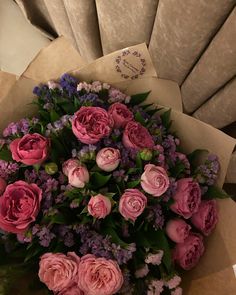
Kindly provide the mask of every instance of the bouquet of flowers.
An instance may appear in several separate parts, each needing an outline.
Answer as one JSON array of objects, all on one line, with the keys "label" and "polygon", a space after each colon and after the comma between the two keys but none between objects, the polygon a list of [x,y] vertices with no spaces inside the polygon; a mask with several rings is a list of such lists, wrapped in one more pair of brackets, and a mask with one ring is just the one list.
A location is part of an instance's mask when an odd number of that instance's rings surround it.
[{"label": "bouquet of flowers", "polygon": [[34,92],[38,98],[35,102],[38,109],[38,116],[10,123],[4,131],[0,143],[0,218],[1,241],[9,257],[23,257],[25,267],[36,267],[39,278],[53,294],[68,295],[106,295],[119,294],[152,295],[165,294],[178,295],[182,294],[180,269],[190,270],[197,264],[204,252],[204,238],[212,233],[218,220],[217,204],[214,198],[226,198],[226,194],[214,185],[220,169],[217,155],[210,154],[199,164],[198,157],[208,151],[196,150],[189,154],[183,152],[177,130],[173,131],[170,109],[156,108],[145,102],[149,92],[129,96],[108,84],[97,81],[89,83],[79,81],[66,73],[59,81],[50,81],[46,84],[35,87]]}]

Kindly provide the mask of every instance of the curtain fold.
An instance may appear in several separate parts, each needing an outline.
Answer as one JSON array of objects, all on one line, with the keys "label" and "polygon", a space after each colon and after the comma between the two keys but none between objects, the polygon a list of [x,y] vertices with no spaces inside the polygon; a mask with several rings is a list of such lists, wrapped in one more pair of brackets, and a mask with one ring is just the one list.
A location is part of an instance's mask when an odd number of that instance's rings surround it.
[{"label": "curtain fold", "polygon": [[181,87],[182,97],[185,110],[189,113],[194,111],[219,89],[221,87],[236,75],[236,38],[235,40],[236,32],[236,8],[234,8],[232,12],[224,24],[210,44]]},{"label": "curtain fold", "polygon": [[181,84],[199,57],[206,46],[217,31],[219,27],[225,20],[235,4],[235,0],[216,0],[212,1],[206,0],[183,0],[179,1],[173,0],[160,0],[158,7],[154,26],[149,48],[159,77],[173,80]]},{"label": "curtain fold", "polygon": [[158,3],[158,0],[141,0],[137,1],[131,0],[96,0],[99,24],[101,36],[101,40],[103,51],[103,55],[126,47],[145,42],[149,44]]}]

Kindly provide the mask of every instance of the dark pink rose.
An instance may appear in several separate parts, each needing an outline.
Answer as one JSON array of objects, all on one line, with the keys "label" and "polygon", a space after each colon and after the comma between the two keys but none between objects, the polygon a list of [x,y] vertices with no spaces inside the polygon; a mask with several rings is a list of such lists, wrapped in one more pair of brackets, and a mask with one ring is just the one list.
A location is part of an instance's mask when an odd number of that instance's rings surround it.
[{"label": "dark pink rose", "polygon": [[96,157],[96,162],[99,168],[103,170],[103,171],[110,172],[116,169],[118,166],[120,162],[121,158],[120,152],[118,149],[107,147],[108,148],[104,148],[99,151]]},{"label": "dark pink rose", "polygon": [[142,214],[147,204],[147,199],[145,195],[140,191],[137,189],[126,189],[124,193],[121,197],[119,203],[119,211],[122,216],[127,220],[129,219],[133,221],[135,221],[138,216]]},{"label": "dark pink rose", "polygon": [[169,238],[173,241],[177,243],[183,243],[185,240],[189,235],[191,228],[191,226],[187,224],[184,220],[180,219],[173,219],[168,222],[166,226],[166,232]]},{"label": "dark pink rose", "polygon": [[77,159],[72,158],[64,162],[62,166],[62,170],[65,176],[66,175],[68,177],[70,171],[79,166],[80,166],[80,163],[78,159]]},{"label": "dark pink rose", "polygon": [[108,112],[110,114],[114,121],[114,128],[124,128],[128,122],[132,121],[134,117],[132,112],[130,111],[126,105],[119,102],[116,102],[109,107]]},{"label": "dark pink rose", "polygon": [[203,234],[207,236],[211,234],[211,233],[215,227],[218,221],[218,214],[216,200],[205,200],[203,201],[202,201],[197,212],[192,216],[191,221],[196,228],[200,230]]},{"label": "dark pink rose", "polygon": [[[73,252],[69,252],[65,255],[60,253],[47,253],[42,256],[41,257],[39,265],[39,272],[38,274],[41,281],[42,282],[47,285],[48,289],[52,291],[57,292],[65,291],[71,287],[78,282],[78,270],[80,262],[80,258]],[[66,292],[61,294],[67,294]],[[76,292],[71,294],[77,294]],[[77,293],[80,294],[82,293]]]},{"label": "dark pink rose", "polygon": [[39,134],[35,133],[33,134],[27,134],[21,138],[13,140],[10,145],[10,149],[12,153],[12,157],[15,161],[25,163],[23,164],[30,165],[40,164],[43,162],[48,158],[49,153],[50,143],[49,139],[46,138]]},{"label": "dark pink rose", "polygon": [[6,181],[2,178],[0,176],[0,196],[3,194],[7,185]]},{"label": "dark pink rose", "polygon": [[199,261],[200,257],[202,256],[204,252],[204,248],[203,239],[201,235],[193,233],[191,233],[186,240],[182,243],[178,243],[175,247],[173,253],[173,258],[176,263],[180,265],[183,269],[188,270],[189,270],[196,266],[196,265]]},{"label": "dark pink rose", "polygon": [[81,107],[78,112],[75,113],[74,118],[72,122],[72,130],[75,136],[82,142],[86,144],[94,144],[111,133],[114,124],[113,120],[106,110],[99,107]]},{"label": "dark pink rose", "polygon": [[147,129],[137,122],[128,122],[125,128],[123,135],[123,140],[122,138],[123,143],[126,148],[130,148],[138,150],[141,150],[145,148],[153,148],[154,146],[154,142],[151,135],[150,134]]},{"label": "dark pink rose", "polygon": [[199,184],[191,178],[184,178],[177,181],[177,189],[175,194],[173,198],[175,202],[170,206],[171,210],[187,219],[191,217],[192,215],[198,211],[199,206],[201,202],[201,190]]},{"label": "dark pink rose", "polygon": [[143,174],[141,176],[141,185],[145,192],[146,192],[156,197],[158,197],[164,194],[168,188],[170,183],[169,178],[166,171],[163,167],[159,166],[156,166],[152,164],[146,164],[144,170],[145,170]]},{"label": "dark pink rose", "polygon": [[101,194],[97,194],[99,195],[93,196],[91,197],[89,202],[88,205],[88,210],[89,214],[96,218],[101,219],[99,218],[104,218],[108,215],[110,214],[112,205],[111,206],[111,202],[109,198]]},{"label": "dark pink rose", "polygon": [[18,233],[22,233],[26,231],[30,224],[35,221],[37,216],[40,209],[40,205],[42,198],[42,190],[35,184],[29,184],[23,181],[18,181],[14,183],[7,186],[5,191],[0,200],[0,228],[7,232]]},{"label": "dark pink rose", "polygon": [[123,283],[123,276],[121,271],[117,262],[112,260],[108,260],[104,258],[97,258],[93,255],[88,254],[82,257],[79,266],[79,275],[78,286],[85,294],[90,295],[109,295],[116,294],[120,289]]},{"label": "dark pink rose", "polygon": [[75,187],[80,188],[84,188],[87,182],[88,184],[89,180],[89,177],[90,179],[89,173],[86,166],[81,164],[77,166],[70,170],[68,176],[68,180],[69,184]]}]

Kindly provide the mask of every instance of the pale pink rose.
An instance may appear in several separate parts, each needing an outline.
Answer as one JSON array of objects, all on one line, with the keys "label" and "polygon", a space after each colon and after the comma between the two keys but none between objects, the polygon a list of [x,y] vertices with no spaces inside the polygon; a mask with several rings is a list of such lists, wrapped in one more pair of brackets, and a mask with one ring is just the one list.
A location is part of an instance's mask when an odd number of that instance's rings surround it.
[{"label": "pale pink rose", "polygon": [[199,207],[197,212],[192,216],[191,221],[196,228],[200,230],[203,234],[207,236],[211,234],[211,233],[215,227],[218,221],[218,216],[217,205],[216,200],[205,200],[203,201],[202,201]]},{"label": "pale pink rose", "polygon": [[48,139],[37,133],[33,133],[35,134],[27,134],[25,135],[21,138],[13,140],[10,145],[10,149],[12,154],[12,157],[15,161],[20,162],[27,165],[33,165],[40,164],[45,161],[48,157],[49,153],[50,143],[49,139]]},{"label": "pale pink rose", "polygon": [[173,260],[178,264],[185,270],[189,270],[196,266],[196,265],[199,261],[200,257],[202,256],[204,252],[204,247],[202,235],[194,233],[191,233],[186,240],[182,243],[177,243],[173,251]]},{"label": "pale pink rose", "polygon": [[143,212],[147,204],[147,199],[145,195],[140,191],[137,189],[126,189],[124,193],[121,197],[119,203],[119,210],[120,214],[127,220],[131,219],[129,220],[135,221],[137,217],[141,215]]},{"label": "pale pink rose", "polygon": [[122,141],[125,147],[137,150],[141,150],[145,148],[153,148],[154,146],[154,142],[151,135],[150,134],[147,129],[137,122],[129,121],[131,122],[128,122],[125,128]]},{"label": "pale pink rose", "polygon": [[147,264],[160,265],[164,254],[165,253],[161,250],[159,250],[158,253],[149,253],[145,260],[145,261]]},{"label": "pale pink rose", "polygon": [[130,111],[126,105],[119,102],[116,102],[109,107],[108,112],[112,117],[114,121],[114,128],[124,128],[128,122],[132,121],[134,117],[132,112]]},{"label": "pale pink rose", "polygon": [[146,276],[147,276],[148,272],[149,274],[149,269],[147,264],[144,264],[146,265],[142,265],[144,266],[140,268],[135,271],[135,277],[138,278],[142,278]]},{"label": "pale pink rose", "polygon": [[0,176],[0,197],[4,192],[5,190],[7,185],[6,181],[2,178]]},{"label": "pale pink rose", "polygon": [[74,134],[82,143],[89,144],[94,144],[110,134],[112,130],[114,124],[113,120],[107,112],[106,110],[99,107],[81,107],[78,112],[76,112],[72,121],[72,130]]},{"label": "pale pink rose", "polygon": [[156,197],[158,197],[164,194],[168,188],[170,183],[169,178],[166,171],[163,167],[152,165],[154,164],[147,164],[146,166],[145,164],[144,172],[141,176],[141,185],[145,192],[146,192]]},{"label": "pale pink rose", "polygon": [[62,170],[64,175],[68,176],[69,172],[75,168],[81,165],[80,164],[80,163],[78,159],[72,158],[66,161],[62,164]]},{"label": "pale pink rose", "polygon": [[82,257],[79,266],[79,276],[78,285],[81,290],[87,295],[109,295],[116,294],[120,289],[123,283],[123,276],[121,271],[117,262],[112,260],[108,260],[104,258],[97,258],[93,255],[88,254]]},{"label": "pale pink rose", "polygon": [[189,235],[191,228],[191,226],[181,219],[173,219],[168,222],[166,226],[166,232],[169,238],[173,241],[177,243],[183,243],[184,241]]},{"label": "pale pink rose", "polygon": [[176,275],[174,277],[167,281],[165,281],[165,286],[169,288],[170,289],[174,289],[178,287],[180,285],[181,281],[181,277],[180,277]]},{"label": "pale pink rose", "polygon": [[99,194],[95,196],[92,196],[88,204],[88,210],[89,214],[96,218],[101,219],[99,218],[104,218],[111,213],[111,203],[110,199],[105,196],[101,194]]},{"label": "pale pink rose", "polygon": [[35,221],[40,209],[40,205],[42,198],[42,190],[35,184],[29,184],[23,181],[18,181],[14,183],[7,186],[5,191],[0,199],[0,228],[7,232],[16,233],[21,233],[25,232],[31,223]]},{"label": "pale pink rose", "polygon": [[171,291],[171,295],[182,295],[183,293],[183,289],[180,287],[176,288],[175,290]]},{"label": "pale pink rose", "polygon": [[74,252],[69,252],[65,255],[60,253],[47,253],[41,256],[39,266],[39,272],[38,274],[41,281],[42,282],[47,285],[48,289],[55,292],[59,292],[65,290],[73,285],[78,282],[78,271],[80,259]]},{"label": "pale pink rose", "polygon": [[201,202],[201,190],[199,184],[191,178],[184,178],[177,181],[177,189],[175,194],[173,198],[175,202],[170,206],[171,210],[187,219],[191,217],[192,215],[198,211],[199,206]]},{"label": "pale pink rose", "polygon": [[84,188],[87,182],[88,184],[89,180],[89,173],[85,165],[80,165],[70,170],[68,176],[68,180],[69,184],[75,187],[80,188]]},{"label": "pale pink rose", "polygon": [[99,168],[103,170],[103,171],[110,172],[116,169],[118,166],[120,162],[121,158],[120,152],[118,149],[107,147],[108,148],[104,148],[99,151],[96,157],[96,162]]},{"label": "pale pink rose", "polygon": [[66,290],[63,290],[56,295],[84,295],[84,292],[81,290],[79,288],[77,284],[77,282],[75,283],[71,286],[70,287],[65,289]]}]

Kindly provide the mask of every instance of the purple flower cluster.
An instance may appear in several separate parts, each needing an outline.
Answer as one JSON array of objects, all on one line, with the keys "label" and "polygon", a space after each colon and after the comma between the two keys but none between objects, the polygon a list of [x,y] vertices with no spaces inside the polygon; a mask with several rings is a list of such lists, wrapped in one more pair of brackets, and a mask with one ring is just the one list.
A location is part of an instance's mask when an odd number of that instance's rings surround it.
[{"label": "purple flower cluster", "polygon": [[165,220],[161,205],[160,204],[156,204],[152,206],[151,206],[149,210],[149,215],[148,213],[147,219],[149,222],[153,222],[153,227],[156,229],[162,229],[164,225],[165,221]]},{"label": "purple flower cluster", "polygon": [[15,136],[20,135],[24,135],[29,133],[29,131],[30,127],[38,123],[38,119],[36,118],[31,119],[33,120],[29,120],[28,118],[24,118],[19,121],[15,123],[13,122],[11,123],[4,129],[3,134],[4,137]]},{"label": "purple flower cluster", "polygon": [[65,246],[70,247],[74,246],[75,242],[74,237],[74,235],[72,231],[69,226],[63,225],[59,225],[55,230],[55,231],[61,239],[63,242]]},{"label": "purple flower cluster", "polygon": [[65,75],[62,75],[59,82],[61,87],[64,89],[62,90],[67,92],[69,96],[73,96],[71,95],[77,94],[77,79],[67,74],[63,74]]},{"label": "purple flower cluster", "polygon": [[17,163],[4,161],[5,160],[0,160],[0,177],[6,180],[7,180],[12,176],[13,176],[17,173],[19,169],[19,165]]},{"label": "purple flower cluster", "polygon": [[64,129],[65,127],[69,127],[70,126],[70,122],[72,118],[72,116],[68,115],[64,115],[58,120],[52,123],[49,123],[47,126],[46,132],[46,136],[50,136],[50,134],[55,133],[57,133]]},{"label": "purple flower cluster", "polygon": [[57,236],[53,233],[52,233],[48,227],[44,226],[41,227],[40,225],[36,224],[32,229],[32,234],[33,236],[37,236],[39,239],[39,244],[44,247],[49,247],[50,244],[53,238],[54,238]]}]

